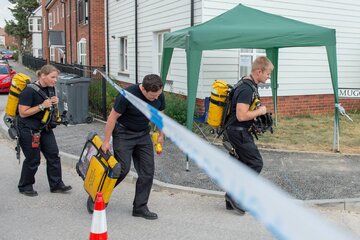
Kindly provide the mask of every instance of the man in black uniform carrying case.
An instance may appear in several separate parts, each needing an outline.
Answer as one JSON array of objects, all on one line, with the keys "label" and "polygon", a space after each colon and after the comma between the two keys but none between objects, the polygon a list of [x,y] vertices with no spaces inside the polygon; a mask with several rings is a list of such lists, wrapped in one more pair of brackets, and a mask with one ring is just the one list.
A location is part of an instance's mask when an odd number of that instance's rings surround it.
[{"label": "man in black uniform carrying case", "polygon": [[[138,217],[142,217],[146,219],[158,219],[157,213],[150,212],[147,205],[153,181],[154,173],[154,155],[153,144],[149,133],[150,129],[149,125],[149,121],[144,114],[143,114],[121,94],[117,95],[114,106],[109,115],[105,128],[105,134],[102,149],[105,153],[110,150],[110,137],[113,136],[114,156],[121,165],[121,174],[116,184],[119,184],[125,178],[129,171],[131,166],[131,157],[133,160],[134,166],[138,174],[135,196],[133,203],[133,216]],[[130,86],[126,90],[155,108],[161,111],[165,110],[165,100],[163,92],[163,85],[160,77],[154,74],[150,74],[145,76],[142,83]],[[160,132],[158,139],[158,143],[163,144],[164,140],[164,135]]]},{"label": "man in black uniform carrying case", "polygon": [[[268,58],[262,56],[256,58],[252,65],[251,74],[242,79],[243,83],[236,88],[231,104],[231,111],[230,115],[233,120],[226,129],[226,134],[231,144],[235,149],[236,155],[238,156],[238,160],[259,174],[261,172],[263,165],[263,160],[251,134],[251,128],[256,118],[267,113],[266,106],[261,105],[252,110],[251,107],[258,97],[259,98],[258,89],[258,83],[265,83],[269,78],[274,66]],[[244,214],[244,210],[234,202],[228,194],[225,195],[226,207],[228,210],[235,209],[239,211],[239,213]]]}]

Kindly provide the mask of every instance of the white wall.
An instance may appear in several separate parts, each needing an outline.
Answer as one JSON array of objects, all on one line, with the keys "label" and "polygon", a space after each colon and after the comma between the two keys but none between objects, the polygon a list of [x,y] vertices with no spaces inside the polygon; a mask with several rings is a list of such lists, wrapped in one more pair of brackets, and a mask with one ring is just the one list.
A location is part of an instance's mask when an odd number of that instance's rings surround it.
[{"label": "white wall", "polygon": [[[108,11],[109,23],[109,71],[110,76],[114,77],[122,81],[128,82],[135,83],[135,79],[134,75],[135,71],[135,59],[134,55],[135,43],[134,41],[135,37],[135,23],[135,7],[134,5],[135,1],[131,0],[109,0],[109,7]],[[120,52],[119,45],[119,38],[124,36],[128,36],[129,68],[129,75],[119,74],[120,70],[119,56]]]},{"label": "white wall", "polygon": [[[295,1],[285,0],[246,0],[241,3],[247,6],[256,8],[260,10],[305,22],[330,28],[336,29],[337,37],[338,69],[339,87],[353,87],[360,88],[360,81],[357,80],[360,73],[360,29],[358,26],[360,22],[360,2],[353,0],[344,2],[339,0],[326,1],[318,0]],[[300,95],[325,94],[333,93],[330,76],[325,47],[311,47],[307,48],[290,48],[280,49],[279,58],[279,96]],[[221,50],[214,53],[208,54],[203,58],[204,67],[204,72],[211,72],[222,66],[219,62],[223,62],[225,56],[227,62],[234,62],[227,65],[224,71],[214,72],[215,79],[222,77],[230,82],[234,81],[235,73],[238,63],[238,54],[235,49],[232,54]],[[210,19],[236,6],[240,2],[234,0],[204,0],[204,20]],[[212,81],[211,74],[204,74],[204,89],[210,89]],[[271,95],[270,89],[266,90],[260,90],[261,94],[266,97]],[[206,91],[198,95],[207,96]]]},{"label": "white wall", "polygon": [[[154,33],[165,30],[175,31],[190,26],[190,0],[168,0],[164,1],[160,0],[138,0],[138,64],[139,82],[141,82],[143,77],[147,74],[156,72],[154,63],[156,54],[154,51]],[[119,80],[128,82],[135,83],[135,23],[135,10],[134,1],[126,0],[109,0],[109,36],[115,36],[115,40],[110,37],[110,74]],[[178,93],[186,93],[187,89],[186,84],[186,68],[185,51],[177,48],[174,52],[170,69],[171,76],[167,78],[173,82],[171,86],[167,84],[165,89]],[[119,74],[119,42],[118,37],[128,36],[129,68],[129,75]],[[195,23],[200,22],[201,18],[201,0],[195,0]]]},{"label": "white wall", "polygon": [[[247,6],[256,8],[260,10],[309,23],[336,29],[337,37],[337,43],[339,87],[353,87],[360,88],[360,82],[357,78],[360,74],[360,30],[359,26],[360,20],[360,2],[353,0],[345,2],[338,0],[306,0],[302,1],[280,0],[245,0],[240,2]],[[310,47],[308,48],[292,48],[280,49],[279,60],[279,96],[321,94],[333,94],[325,47]],[[144,75],[154,72],[154,62],[153,42],[154,32],[167,29],[174,31],[190,26],[190,0],[138,0],[138,57],[139,81],[141,81]],[[110,74],[120,80],[135,84],[135,56],[134,52],[135,46],[135,8],[133,0],[109,0],[109,22]],[[198,87],[197,98],[203,98],[209,95],[213,79],[224,79],[231,83],[235,83],[239,78],[239,49],[234,50],[212,51],[204,51]],[[201,23],[221,14],[240,3],[236,0],[195,0],[195,24]],[[185,51],[181,49],[175,49],[170,69],[170,78],[173,82],[172,86],[167,85],[165,89],[178,93],[187,94]],[[129,75],[119,74],[119,38],[123,36],[128,36],[129,70]],[[260,89],[261,96],[270,96],[272,92],[268,89]],[[115,35],[115,39],[110,38]]]}]

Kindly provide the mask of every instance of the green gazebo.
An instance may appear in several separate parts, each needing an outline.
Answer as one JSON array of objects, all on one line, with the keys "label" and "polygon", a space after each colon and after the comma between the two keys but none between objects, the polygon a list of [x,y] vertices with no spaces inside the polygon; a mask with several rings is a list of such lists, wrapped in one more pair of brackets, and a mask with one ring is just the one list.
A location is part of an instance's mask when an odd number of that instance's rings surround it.
[{"label": "green gazebo", "polygon": [[192,130],[200,65],[203,50],[244,48],[265,49],[267,56],[273,63],[275,67],[271,77],[272,97],[273,99],[275,114],[277,110],[278,66],[278,58],[279,48],[292,47],[321,46],[325,46],[326,48],[332,83],[334,94],[335,110],[334,125],[334,138],[333,151],[339,151],[339,109],[336,107],[338,103],[338,84],[337,67],[336,44],[336,37],[335,30],[306,23],[294,20],[277,15],[271,14],[239,4],[232,9],[208,21],[198,25],[173,32],[165,34],[161,74],[163,81],[165,81],[169,68],[174,48],[180,48],[185,49],[187,61],[187,127]]}]

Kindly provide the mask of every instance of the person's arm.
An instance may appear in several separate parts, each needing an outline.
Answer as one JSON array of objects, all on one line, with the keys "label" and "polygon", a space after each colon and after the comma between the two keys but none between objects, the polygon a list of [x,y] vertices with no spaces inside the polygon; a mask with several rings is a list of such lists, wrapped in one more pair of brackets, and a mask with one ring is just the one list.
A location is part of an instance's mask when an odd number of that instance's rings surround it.
[{"label": "person's arm", "polygon": [[32,107],[24,105],[20,105],[20,103],[18,107],[20,117],[24,118],[27,117],[31,116],[37,113],[43,111],[40,109],[40,105],[42,105],[44,109],[45,108],[49,108],[52,104],[52,103],[51,99],[46,99],[42,104]]},{"label": "person's arm", "polygon": [[105,154],[108,151],[110,151],[110,139],[112,135],[113,130],[114,130],[117,119],[121,116],[121,114],[116,112],[114,109],[112,109],[108,117],[108,119],[105,126],[104,134],[105,134],[103,143],[101,147]]},{"label": "person's arm", "polygon": [[259,116],[265,114],[266,114],[267,111],[265,106],[260,106],[256,109],[251,111],[252,110],[249,110],[250,105],[242,103],[237,103],[236,108],[236,116],[237,120],[241,122],[244,121],[248,121],[254,119]]}]

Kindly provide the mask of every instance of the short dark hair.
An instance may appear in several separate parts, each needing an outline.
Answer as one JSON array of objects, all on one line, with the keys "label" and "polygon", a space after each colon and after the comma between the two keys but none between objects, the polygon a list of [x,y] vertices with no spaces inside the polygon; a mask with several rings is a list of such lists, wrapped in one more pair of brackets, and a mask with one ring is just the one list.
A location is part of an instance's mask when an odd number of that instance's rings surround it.
[{"label": "short dark hair", "polygon": [[155,74],[149,74],[145,76],[143,80],[142,85],[144,87],[145,91],[150,92],[155,92],[159,91],[163,86],[163,84],[161,78],[161,77]]}]

